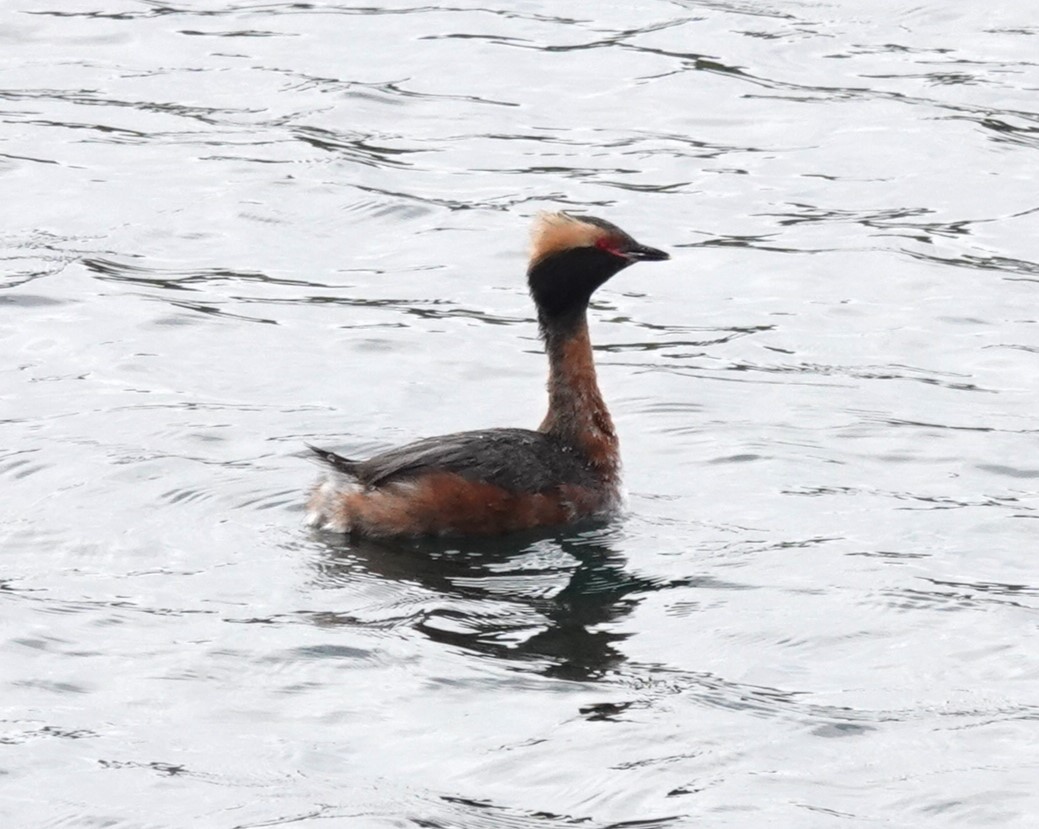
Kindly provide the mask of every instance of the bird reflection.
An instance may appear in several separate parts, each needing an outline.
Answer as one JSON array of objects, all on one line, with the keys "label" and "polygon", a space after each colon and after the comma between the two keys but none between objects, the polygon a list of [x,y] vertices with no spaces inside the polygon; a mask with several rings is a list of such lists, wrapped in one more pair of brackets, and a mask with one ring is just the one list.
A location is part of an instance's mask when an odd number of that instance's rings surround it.
[{"label": "bird reflection", "polygon": [[366,575],[382,580],[420,586],[438,597],[413,627],[433,641],[488,656],[526,663],[526,667],[552,677],[581,681],[595,680],[614,670],[626,659],[616,645],[630,634],[616,631],[617,623],[639,603],[638,594],[671,586],[629,573],[625,559],[611,547],[606,528],[575,535],[572,528],[568,534],[522,534],[482,540],[424,541],[349,539],[327,547],[328,554],[319,566],[324,579],[342,584]]}]

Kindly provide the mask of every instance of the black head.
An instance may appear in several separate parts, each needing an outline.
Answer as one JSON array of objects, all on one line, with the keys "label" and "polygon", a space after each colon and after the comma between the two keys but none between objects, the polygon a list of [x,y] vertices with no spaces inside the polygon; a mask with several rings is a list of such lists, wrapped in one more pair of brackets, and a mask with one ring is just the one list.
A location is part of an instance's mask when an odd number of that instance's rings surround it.
[{"label": "black head", "polygon": [[619,271],[639,261],[657,261],[670,259],[666,252],[639,244],[635,239],[612,223],[591,216],[573,216],[563,212],[540,215],[533,229],[533,242],[528,275],[529,288],[543,324],[550,324],[552,320],[569,318],[584,311],[594,291]]}]

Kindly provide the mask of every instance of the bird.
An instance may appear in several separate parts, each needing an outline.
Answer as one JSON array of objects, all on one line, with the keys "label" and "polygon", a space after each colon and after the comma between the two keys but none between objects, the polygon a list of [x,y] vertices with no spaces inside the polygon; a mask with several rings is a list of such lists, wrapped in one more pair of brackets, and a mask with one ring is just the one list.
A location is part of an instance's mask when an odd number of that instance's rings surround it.
[{"label": "bird", "polygon": [[598,386],[586,311],[593,293],[613,276],[637,262],[669,260],[666,251],[643,245],[613,223],[591,216],[560,212],[539,213],[532,228],[527,281],[549,365],[547,413],[536,430],[506,427],[466,431],[425,438],[358,461],[308,444],[326,473],[311,489],[307,504],[307,522],[318,529],[374,538],[493,536],[533,528],[564,526],[591,517],[615,515],[621,505],[621,465],[618,440],[613,421]]}]

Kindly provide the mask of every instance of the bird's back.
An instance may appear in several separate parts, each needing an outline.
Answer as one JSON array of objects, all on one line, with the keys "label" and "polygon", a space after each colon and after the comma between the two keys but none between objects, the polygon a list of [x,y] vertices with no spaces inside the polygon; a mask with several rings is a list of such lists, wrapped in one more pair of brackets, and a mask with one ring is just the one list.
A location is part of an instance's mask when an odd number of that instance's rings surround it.
[{"label": "bird's back", "polygon": [[542,493],[562,484],[593,486],[597,477],[580,451],[555,436],[536,431],[516,428],[497,428],[461,432],[424,439],[388,450],[363,461],[351,460],[324,450],[313,450],[327,463],[339,472],[353,477],[364,487],[378,487],[415,478],[433,472],[454,473],[470,481],[487,483],[514,492]]}]

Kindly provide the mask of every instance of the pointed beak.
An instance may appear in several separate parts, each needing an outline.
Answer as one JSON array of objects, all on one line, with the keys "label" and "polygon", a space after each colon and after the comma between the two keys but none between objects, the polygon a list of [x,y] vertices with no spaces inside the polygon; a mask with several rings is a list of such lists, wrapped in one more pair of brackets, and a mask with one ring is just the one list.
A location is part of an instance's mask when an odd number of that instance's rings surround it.
[{"label": "pointed beak", "polygon": [[670,255],[666,252],[658,249],[638,244],[635,244],[624,251],[624,255],[632,261],[662,261],[670,259]]}]

